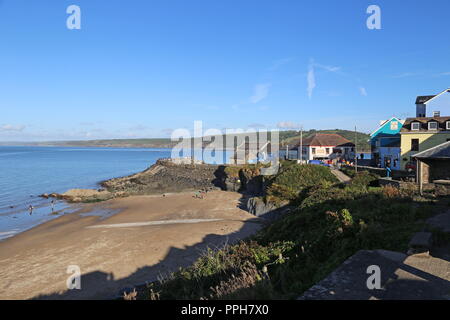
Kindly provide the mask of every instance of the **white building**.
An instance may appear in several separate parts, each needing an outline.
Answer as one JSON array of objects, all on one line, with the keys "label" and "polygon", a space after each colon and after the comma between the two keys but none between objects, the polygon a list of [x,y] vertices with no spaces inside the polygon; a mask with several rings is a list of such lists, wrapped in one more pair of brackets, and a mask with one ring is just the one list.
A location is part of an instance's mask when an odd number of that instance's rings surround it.
[{"label": "white building", "polygon": [[[302,145],[303,150],[302,157],[305,160],[312,160],[333,159],[339,157],[349,160],[354,158],[354,151],[355,145],[349,140],[337,134],[320,134],[318,133],[304,139]],[[298,150],[300,147],[300,141],[293,147],[289,149],[292,151]]]}]

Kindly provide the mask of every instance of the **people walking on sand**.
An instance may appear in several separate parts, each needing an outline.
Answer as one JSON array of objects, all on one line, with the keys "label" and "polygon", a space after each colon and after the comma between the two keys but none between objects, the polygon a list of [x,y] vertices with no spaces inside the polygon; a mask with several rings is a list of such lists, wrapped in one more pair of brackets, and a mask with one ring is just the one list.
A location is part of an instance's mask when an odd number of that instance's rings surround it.
[{"label": "people walking on sand", "polygon": [[199,199],[203,199],[203,197],[202,190],[198,190],[200,191],[196,191],[193,197]]},{"label": "people walking on sand", "polygon": [[31,205],[29,205],[29,214],[32,215],[34,207]]}]

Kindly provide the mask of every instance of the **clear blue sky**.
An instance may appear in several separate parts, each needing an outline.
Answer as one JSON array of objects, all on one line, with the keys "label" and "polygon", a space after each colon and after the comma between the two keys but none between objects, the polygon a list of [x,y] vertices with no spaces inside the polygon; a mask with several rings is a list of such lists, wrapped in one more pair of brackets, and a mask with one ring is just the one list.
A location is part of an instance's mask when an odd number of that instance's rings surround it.
[{"label": "clear blue sky", "polygon": [[[202,120],[207,128],[289,127],[301,124],[307,129],[343,128],[352,130],[356,124],[360,130],[368,132],[376,128],[378,121],[394,115],[402,118],[416,114],[414,102],[417,95],[435,94],[450,86],[450,0],[416,1],[390,0],[307,1],[226,0],[107,0],[0,0],[0,141],[148,137],[167,137],[171,129],[184,127],[192,129],[194,120]],[[367,7],[372,4],[381,6],[382,30],[370,30],[366,28]],[[66,25],[66,9],[71,3],[81,7],[81,30],[67,30]]]}]

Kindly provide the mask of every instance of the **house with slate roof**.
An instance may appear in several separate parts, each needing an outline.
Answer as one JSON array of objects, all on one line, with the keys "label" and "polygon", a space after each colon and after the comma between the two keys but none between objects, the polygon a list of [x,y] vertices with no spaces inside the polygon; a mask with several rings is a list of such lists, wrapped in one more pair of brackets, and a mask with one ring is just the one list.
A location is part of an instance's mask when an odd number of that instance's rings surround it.
[{"label": "house with slate roof", "polygon": [[[324,160],[333,158],[336,155],[349,160],[354,158],[355,145],[349,140],[337,134],[324,134],[318,133],[302,139],[302,151],[303,159],[310,160]],[[297,151],[300,147],[300,141],[290,149]]]},{"label": "house with slate roof", "polygon": [[392,119],[380,121],[380,125],[370,136],[371,148],[373,165],[375,165],[384,168],[389,167],[394,170],[400,170],[400,161],[401,151],[400,146],[401,140],[400,131],[405,121],[395,117],[390,118]]}]

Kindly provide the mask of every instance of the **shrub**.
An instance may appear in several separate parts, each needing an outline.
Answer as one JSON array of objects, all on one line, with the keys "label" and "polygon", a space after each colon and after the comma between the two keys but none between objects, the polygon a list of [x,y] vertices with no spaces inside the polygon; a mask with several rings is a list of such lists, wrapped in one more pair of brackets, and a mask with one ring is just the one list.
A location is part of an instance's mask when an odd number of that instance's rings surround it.
[{"label": "shrub", "polygon": [[387,185],[382,187],[382,192],[384,197],[388,199],[399,198],[401,197],[400,189],[390,185]]},{"label": "shrub", "polygon": [[276,202],[285,200],[290,201],[297,200],[301,201],[301,199],[297,199],[299,195],[303,193],[307,189],[314,186],[320,186],[333,184],[338,182],[337,178],[332,174],[329,168],[323,166],[313,165],[308,165],[292,164],[284,169],[270,181],[269,185],[266,192],[269,200]]},{"label": "shrub", "polygon": [[[242,242],[232,246],[227,246],[219,250],[213,250],[209,249],[191,266],[186,268],[182,268],[156,283],[151,283],[147,288],[147,296],[152,299],[225,299],[228,295],[235,294],[237,290],[244,290],[241,294],[241,298],[247,298],[244,293],[245,289],[256,285],[265,279],[263,267],[273,261],[278,261],[278,257],[291,248],[294,244],[287,242],[278,242],[263,246],[260,245],[254,241]],[[253,295],[252,291],[246,294]],[[261,287],[266,284],[260,284]]]},{"label": "shrub", "polygon": [[350,183],[352,185],[361,187],[378,186],[380,186],[378,182],[379,176],[373,174],[366,171],[361,171],[363,172],[358,172],[353,178]]}]

